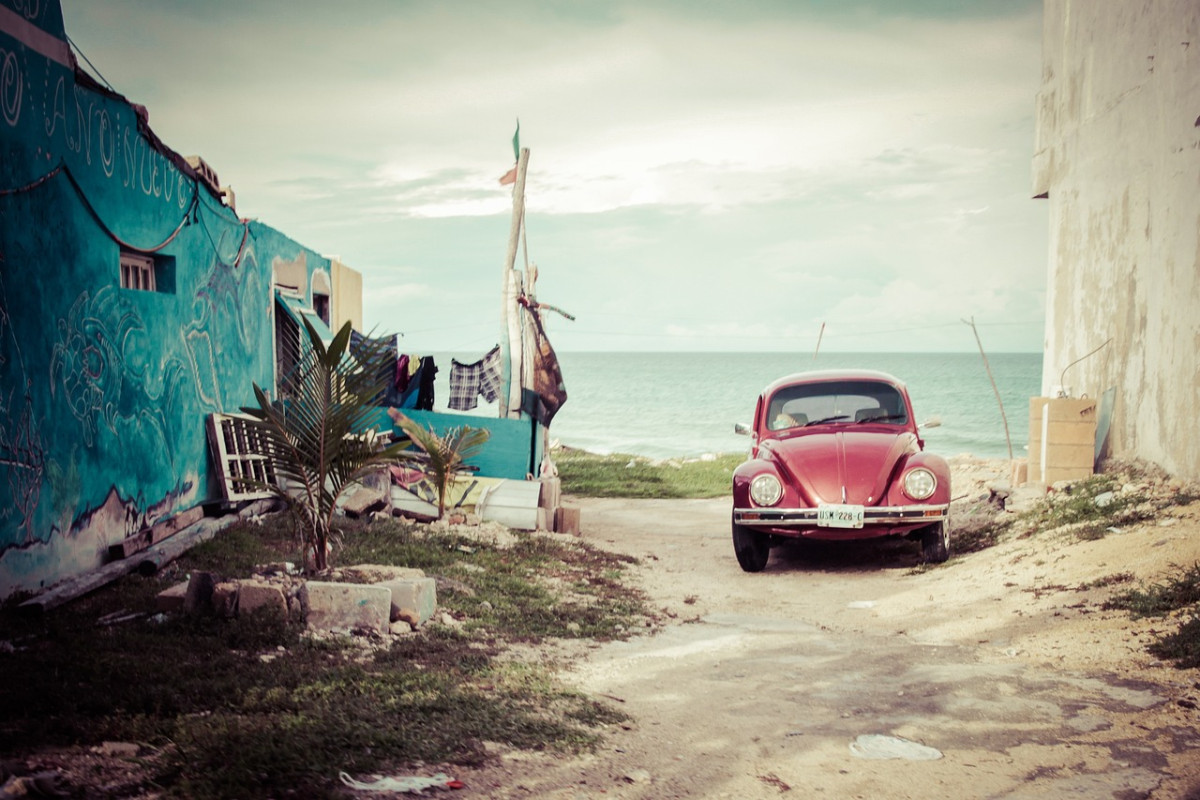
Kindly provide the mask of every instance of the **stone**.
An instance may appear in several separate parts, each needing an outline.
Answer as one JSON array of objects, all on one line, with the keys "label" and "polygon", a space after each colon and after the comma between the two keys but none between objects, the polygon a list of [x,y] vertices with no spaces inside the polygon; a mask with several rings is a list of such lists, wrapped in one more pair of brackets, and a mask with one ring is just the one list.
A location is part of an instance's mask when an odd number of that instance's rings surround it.
[{"label": "stone", "polygon": [[212,609],[212,597],[214,588],[217,582],[216,576],[209,572],[197,572],[191,574],[185,594],[183,611],[189,615],[210,613]]},{"label": "stone", "polygon": [[235,582],[221,582],[214,586],[212,597],[212,607],[215,615],[225,618],[232,618],[238,615],[239,585]]},{"label": "stone", "polygon": [[156,610],[165,613],[173,613],[183,611],[186,596],[190,581],[183,581],[159,593],[156,597]]},{"label": "stone", "polygon": [[247,615],[263,608],[275,609],[283,616],[287,616],[288,606],[287,601],[282,590],[279,586],[259,581],[244,581],[239,584],[238,615]]},{"label": "stone", "polygon": [[418,568],[404,567],[389,565],[367,564],[360,564],[343,568],[342,573],[358,581],[373,583],[390,580],[406,578],[421,578],[425,577],[424,571]]},{"label": "stone", "polygon": [[310,581],[305,584],[301,591],[301,599],[308,627],[314,630],[344,633],[365,629],[387,634],[389,627],[392,594],[389,589],[376,585],[340,583]]},{"label": "stone", "polygon": [[415,626],[422,625],[433,617],[437,607],[436,592],[436,579],[427,577],[399,578],[374,584],[388,590],[391,598],[390,607],[390,621],[403,619]]},{"label": "stone", "polygon": [[382,489],[358,484],[354,484],[345,491],[338,500],[338,507],[349,517],[358,518],[366,515],[371,512],[382,510],[388,505],[387,493]]}]

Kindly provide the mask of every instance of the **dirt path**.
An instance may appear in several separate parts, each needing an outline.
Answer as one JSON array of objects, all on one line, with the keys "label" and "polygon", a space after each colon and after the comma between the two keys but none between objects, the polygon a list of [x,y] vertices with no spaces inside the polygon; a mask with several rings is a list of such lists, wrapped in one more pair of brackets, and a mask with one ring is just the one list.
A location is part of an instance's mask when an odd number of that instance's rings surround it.
[{"label": "dirt path", "polygon": [[580,499],[584,538],[602,547],[639,557],[638,580],[671,623],[656,634],[557,656],[572,660],[566,677],[590,694],[604,697],[633,717],[625,726],[614,726],[597,754],[576,758],[506,752],[497,766],[460,776],[469,787],[460,796],[498,798],[768,798],[777,796],[847,798],[1200,798],[1200,675],[1157,663],[1143,650],[1157,621],[1132,622],[1122,613],[1099,610],[1110,589],[1085,587],[1121,571],[1156,580],[1172,565],[1200,561],[1200,506],[1194,505],[1142,526],[1092,542],[1020,540],[920,571],[915,544],[834,548],[776,548],[766,571],[751,576],[738,569],[728,537],[729,500],[644,501]]}]

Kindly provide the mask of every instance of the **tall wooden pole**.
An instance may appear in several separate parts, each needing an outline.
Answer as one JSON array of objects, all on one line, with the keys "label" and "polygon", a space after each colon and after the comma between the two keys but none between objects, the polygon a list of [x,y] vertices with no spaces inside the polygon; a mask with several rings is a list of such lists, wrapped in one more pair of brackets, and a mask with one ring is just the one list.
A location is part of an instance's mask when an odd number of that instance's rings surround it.
[{"label": "tall wooden pole", "polygon": [[516,179],[513,189],[513,211],[508,248],[504,266],[502,286],[502,328],[500,340],[502,389],[498,401],[500,418],[517,418],[520,414],[523,365],[523,351],[521,321],[518,305],[521,287],[521,275],[514,267],[524,221],[524,198],[529,149],[522,147],[518,158]]}]

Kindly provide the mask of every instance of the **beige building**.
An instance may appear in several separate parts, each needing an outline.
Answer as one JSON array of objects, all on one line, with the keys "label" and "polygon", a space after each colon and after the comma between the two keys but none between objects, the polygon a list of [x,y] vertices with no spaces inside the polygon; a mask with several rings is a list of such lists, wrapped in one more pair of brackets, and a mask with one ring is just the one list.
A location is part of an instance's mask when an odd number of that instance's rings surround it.
[{"label": "beige building", "polygon": [[1054,397],[1060,385],[1072,395],[1100,399],[1102,421],[1111,420],[1105,453],[1148,459],[1185,478],[1200,479],[1200,82],[1200,3],[1195,0],[1149,0],[1145,2],[1097,2],[1093,0],[1044,0],[1043,79],[1037,100],[1037,139],[1033,173],[1035,195],[1047,198],[1050,226],[1043,393]]}]

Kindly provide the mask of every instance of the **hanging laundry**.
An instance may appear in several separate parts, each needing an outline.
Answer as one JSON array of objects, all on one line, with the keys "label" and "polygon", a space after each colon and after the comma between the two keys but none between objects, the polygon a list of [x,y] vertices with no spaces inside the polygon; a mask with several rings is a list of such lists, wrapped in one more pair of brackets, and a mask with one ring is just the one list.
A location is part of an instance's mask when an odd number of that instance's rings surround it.
[{"label": "hanging laundry", "polygon": [[523,392],[522,401],[522,409],[537,419],[539,423],[548,428],[558,410],[567,399],[567,395],[560,366],[555,353],[547,337],[539,315],[531,311],[530,316],[534,325],[534,335],[535,345],[533,353],[534,379],[533,391],[527,394]]},{"label": "hanging laundry", "polygon": [[450,396],[448,404],[449,409],[464,411],[474,409],[477,405],[478,397],[482,394],[486,401],[495,403],[500,391],[501,378],[499,345],[497,345],[480,360],[471,364],[464,364],[452,359],[450,382]]},{"label": "hanging laundry", "polygon": [[[432,356],[410,356],[410,375],[406,389],[402,392],[397,390],[389,391],[389,406],[402,409],[433,410],[435,380],[438,370]],[[417,366],[414,371],[411,366],[414,362]]]},{"label": "hanging laundry", "polygon": [[394,388],[402,393],[407,389],[410,377],[409,368],[410,356],[402,353],[396,361],[393,383]]}]

